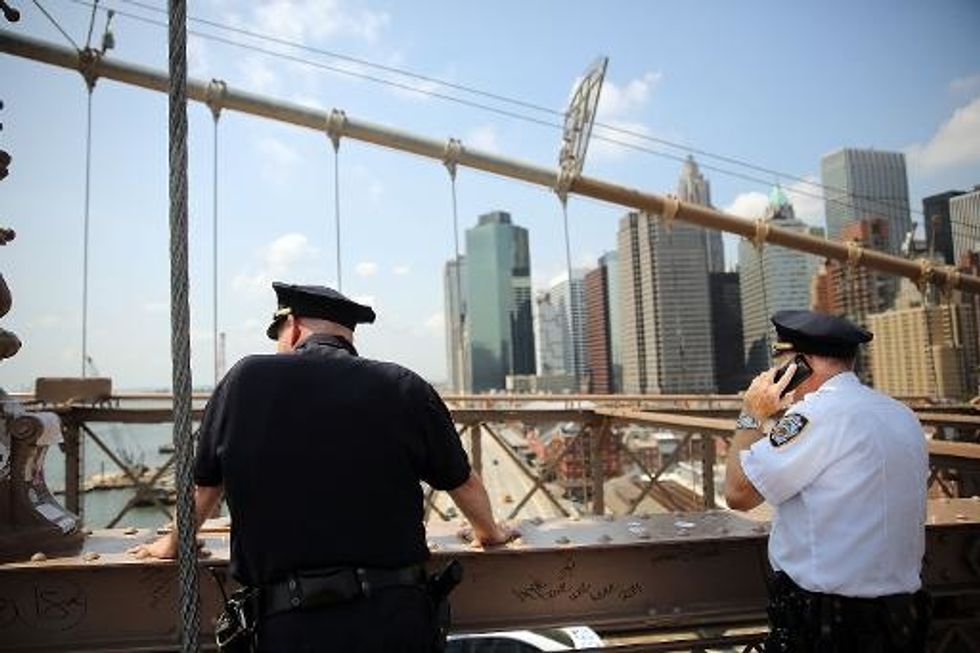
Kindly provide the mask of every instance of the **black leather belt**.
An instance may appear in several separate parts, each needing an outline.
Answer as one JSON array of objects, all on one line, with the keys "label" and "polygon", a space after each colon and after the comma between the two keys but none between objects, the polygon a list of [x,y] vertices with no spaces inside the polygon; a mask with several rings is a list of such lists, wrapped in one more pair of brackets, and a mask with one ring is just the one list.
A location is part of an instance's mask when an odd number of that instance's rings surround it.
[{"label": "black leather belt", "polygon": [[264,586],[259,594],[260,608],[259,612],[263,617],[294,610],[326,607],[360,598],[369,598],[375,591],[398,586],[424,586],[427,577],[424,565],[419,564],[397,569],[389,569],[342,567],[298,572],[291,574],[284,580]]}]

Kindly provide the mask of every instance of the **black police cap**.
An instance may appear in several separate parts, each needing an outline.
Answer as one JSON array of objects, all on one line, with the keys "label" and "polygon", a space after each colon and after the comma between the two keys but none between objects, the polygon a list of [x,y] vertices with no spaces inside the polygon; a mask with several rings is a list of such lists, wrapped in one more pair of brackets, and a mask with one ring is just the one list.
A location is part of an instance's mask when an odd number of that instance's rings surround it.
[{"label": "black police cap", "polygon": [[849,357],[854,355],[859,345],[871,341],[873,334],[840,317],[806,310],[785,310],[776,312],[771,319],[777,333],[778,341],[773,348],[776,353],[789,350],[801,353],[809,353],[834,357]]},{"label": "black police cap", "polygon": [[279,327],[282,321],[289,315],[329,320],[353,330],[357,323],[373,323],[376,317],[372,308],[353,301],[337,291],[325,286],[299,285],[273,282],[273,288],[277,295],[278,309],[274,314],[272,322],[266,332],[270,339],[277,340]]}]

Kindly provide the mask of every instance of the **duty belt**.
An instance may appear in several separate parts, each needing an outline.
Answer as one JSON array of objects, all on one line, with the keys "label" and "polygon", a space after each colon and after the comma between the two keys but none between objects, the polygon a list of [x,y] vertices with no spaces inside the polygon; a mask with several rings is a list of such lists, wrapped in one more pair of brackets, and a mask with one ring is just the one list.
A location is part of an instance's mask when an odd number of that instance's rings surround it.
[{"label": "duty belt", "polygon": [[325,607],[361,598],[369,598],[375,591],[398,586],[424,586],[426,579],[425,566],[419,564],[397,569],[387,569],[352,567],[340,567],[294,572],[281,581],[262,586],[259,596],[260,607],[258,613],[265,617],[289,611]]}]

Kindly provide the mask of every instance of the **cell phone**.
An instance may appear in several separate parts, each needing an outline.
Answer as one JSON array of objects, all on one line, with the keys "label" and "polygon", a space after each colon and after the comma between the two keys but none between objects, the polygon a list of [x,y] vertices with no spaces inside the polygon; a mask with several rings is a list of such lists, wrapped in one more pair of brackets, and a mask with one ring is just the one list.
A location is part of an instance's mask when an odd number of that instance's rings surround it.
[{"label": "cell phone", "polygon": [[797,388],[801,383],[812,375],[813,371],[802,354],[797,354],[792,361],[784,365],[777,370],[773,379],[774,383],[778,383],[787,370],[790,364],[795,363],[797,366],[792,378],[783,390],[780,396],[782,397]]}]

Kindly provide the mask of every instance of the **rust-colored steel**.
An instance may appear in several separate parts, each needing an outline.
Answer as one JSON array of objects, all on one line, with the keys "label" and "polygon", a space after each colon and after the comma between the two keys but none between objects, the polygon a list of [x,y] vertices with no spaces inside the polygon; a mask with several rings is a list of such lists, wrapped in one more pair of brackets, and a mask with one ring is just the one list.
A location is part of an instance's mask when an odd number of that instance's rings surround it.
[{"label": "rust-colored steel", "polygon": [[[597,628],[670,632],[707,627],[765,624],[766,526],[725,511],[662,515],[521,522],[521,540],[491,551],[472,547],[455,535],[456,526],[448,523],[428,529],[433,569],[454,558],[464,562],[465,579],[453,596],[457,632],[586,624]],[[0,651],[65,650],[164,650],[177,648],[176,571],[174,563],[136,560],[123,551],[156,535],[145,529],[133,532],[99,531],[89,537],[81,556],[43,561],[0,565]],[[975,600],[980,594],[980,500],[959,499],[930,501],[924,578],[928,588],[941,599]],[[203,533],[210,556],[201,563],[225,573],[228,554],[228,531],[218,527]],[[209,632],[220,600],[214,582],[202,582],[203,629]]]}]

